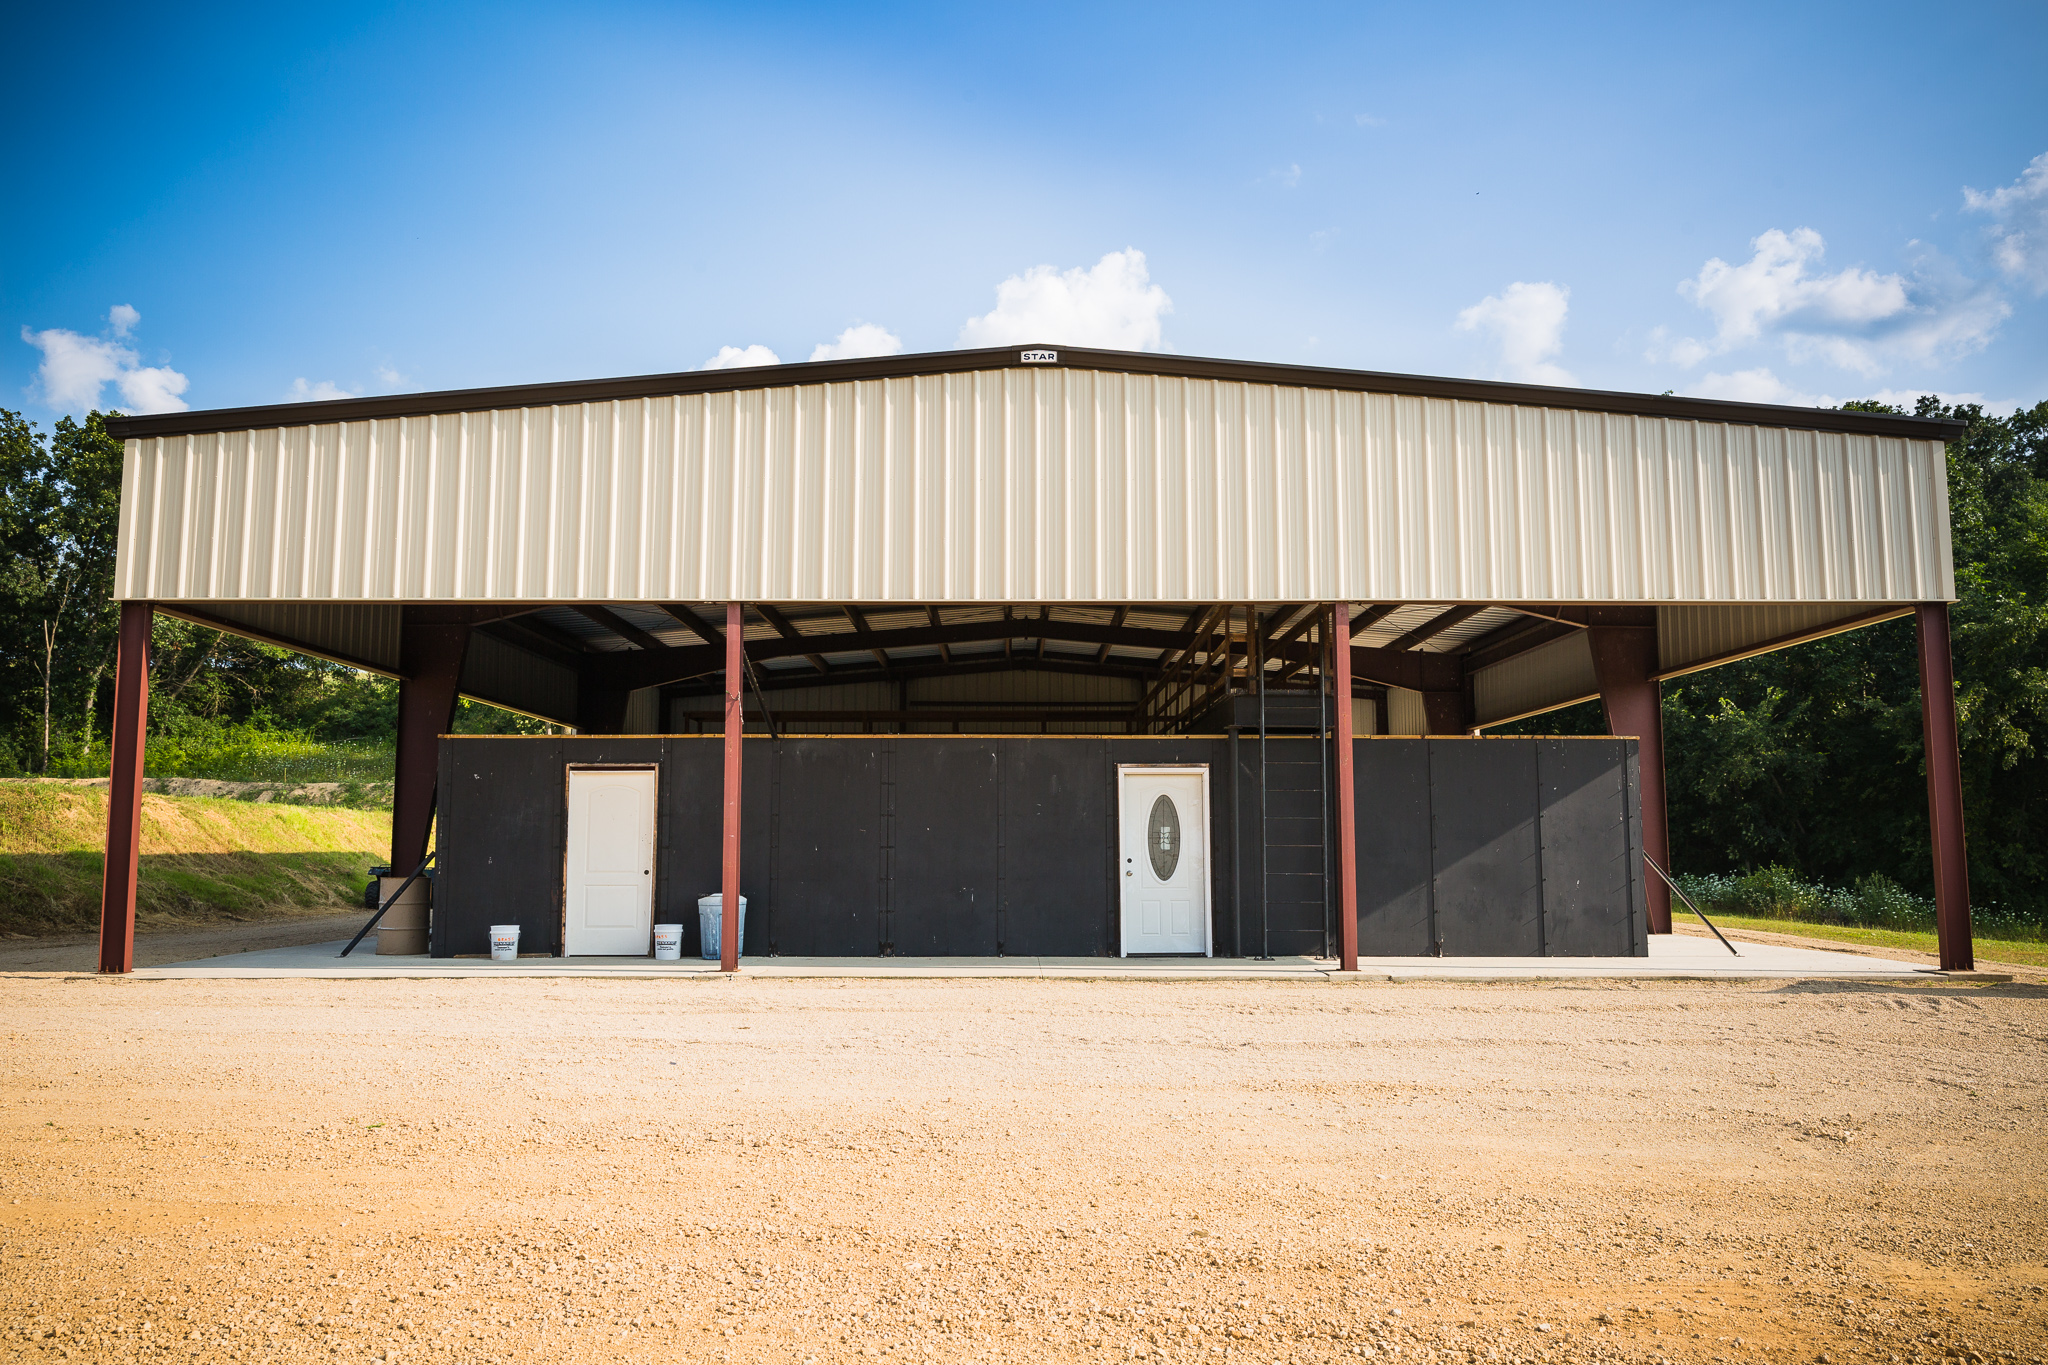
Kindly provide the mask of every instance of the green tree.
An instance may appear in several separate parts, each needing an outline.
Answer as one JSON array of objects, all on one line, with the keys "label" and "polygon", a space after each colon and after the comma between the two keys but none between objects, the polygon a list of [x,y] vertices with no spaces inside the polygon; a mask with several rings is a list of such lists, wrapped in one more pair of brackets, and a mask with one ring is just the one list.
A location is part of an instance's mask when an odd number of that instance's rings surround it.
[{"label": "green tree", "polygon": [[[91,412],[83,423],[61,417],[48,439],[14,413],[0,411],[0,544],[8,554],[4,580],[0,582],[0,613],[6,617],[0,660],[17,706],[9,727],[18,742],[25,728],[36,769],[47,769],[53,747],[67,737],[73,744],[93,742],[101,687],[110,676],[119,616],[111,601],[123,447],[106,432],[103,413]],[[36,697],[36,715],[23,717],[19,699]]]}]

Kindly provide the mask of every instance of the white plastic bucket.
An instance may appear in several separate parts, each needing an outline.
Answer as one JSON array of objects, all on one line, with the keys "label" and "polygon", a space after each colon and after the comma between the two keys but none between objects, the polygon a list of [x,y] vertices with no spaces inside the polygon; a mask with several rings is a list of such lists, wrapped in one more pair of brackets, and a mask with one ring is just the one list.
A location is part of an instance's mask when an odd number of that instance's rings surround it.
[{"label": "white plastic bucket", "polygon": [[681,924],[670,923],[653,925],[654,958],[658,961],[680,961],[684,928]]},{"label": "white plastic bucket", "polygon": [[490,956],[493,961],[516,961],[519,955],[518,946],[521,926],[514,925],[494,925],[490,927]]},{"label": "white plastic bucket", "polygon": [[[698,898],[700,920],[700,949],[702,958],[706,960],[720,959],[722,955],[722,892]],[[744,932],[748,898],[743,895],[739,899],[739,932],[736,937],[736,956],[744,954]]]}]

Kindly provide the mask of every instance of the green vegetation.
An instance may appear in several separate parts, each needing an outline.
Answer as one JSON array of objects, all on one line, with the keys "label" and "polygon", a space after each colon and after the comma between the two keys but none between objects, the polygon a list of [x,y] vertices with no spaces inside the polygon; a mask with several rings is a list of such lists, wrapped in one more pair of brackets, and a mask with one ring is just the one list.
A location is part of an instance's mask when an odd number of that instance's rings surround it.
[{"label": "green vegetation", "polygon": [[[146,796],[143,801],[138,920],[145,926],[260,919],[343,911],[361,904],[366,869],[388,855],[389,817],[375,812],[188,797]],[[106,812],[105,789],[52,783],[0,782],[0,933],[34,935],[93,930],[98,922]]]},{"label": "green vegetation", "polygon": [[[122,449],[96,411],[81,423],[65,417],[48,434],[0,409],[0,775],[105,776],[118,610],[111,597]],[[152,625],[148,775],[246,781],[388,781],[393,777],[398,684],[389,679],[160,615]],[[534,733],[548,727],[502,709],[464,701],[453,726],[464,733]]]},{"label": "green vegetation", "polygon": [[[1725,931],[1748,931],[1774,933],[1839,942],[1848,945],[1910,951],[1938,957],[1937,939],[1932,930],[1920,931],[1809,923],[1735,915],[1713,914],[1713,924]],[[2048,944],[2038,939],[2001,939],[1978,932],[1974,937],[1975,956],[1980,966],[1988,962],[2048,968]],[[1681,906],[1674,905],[1674,924],[1681,927],[1696,921]]]}]

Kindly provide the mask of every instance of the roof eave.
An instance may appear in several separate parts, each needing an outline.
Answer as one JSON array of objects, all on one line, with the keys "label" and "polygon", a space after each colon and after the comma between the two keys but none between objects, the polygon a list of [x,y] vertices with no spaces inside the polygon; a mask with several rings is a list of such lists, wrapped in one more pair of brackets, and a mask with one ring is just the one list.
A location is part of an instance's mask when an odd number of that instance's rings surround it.
[{"label": "roof eave", "polygon": [[[109,416],[109,433],[127,439],[384,419],[1018,368],[1061,368],[1267,384],[1288,387],[1440,398],[1484,403],[1948,441],[1962,435],[1967,424],[1956,420],[1510,383],[1074,347],[1046,344],[510,386],[135,416]],[[1056,359],[1026,361],[1022,357],[1032,353]]]}]

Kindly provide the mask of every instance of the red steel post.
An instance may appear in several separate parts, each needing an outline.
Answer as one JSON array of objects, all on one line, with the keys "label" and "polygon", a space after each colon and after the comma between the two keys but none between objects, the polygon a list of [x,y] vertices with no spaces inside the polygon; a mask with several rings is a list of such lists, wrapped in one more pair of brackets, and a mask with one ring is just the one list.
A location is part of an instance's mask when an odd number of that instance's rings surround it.
[{"label": "red steel post", "polygon": [[140,818],[148,701],[148,657],[154,608],[147,602],[122,602],[120,612],[108,798],[108,825],[103,873],[99,965],[100,973],[123,974],[132,972],[139,850]]},{"label": "red steel post", "polygon": [[399,713],[397,726],[391,864],[394,876],[409,876],[426,855],[436,807],[440,736],[450,730],[458,697],[459,681],[470,633],[471,614],[467,608],[405,607],[401,619]]},{"label": "red steel post", "polygon": [[1336,743],[1337,827],[1336,835],[1339,875],[1340,970],[1358,970],[1357,875],[1356,862],[1352,684],[1352,666],[1349,603],[1337,603],[1332,606]]},{"label": "red steel post", "polygon": [[725,682],[721,971],[735,972],[739,964],[741,853],[741,799],[743,712],[745,676],[743,607],[739,602],[727,603]]},{"label": "red steel post", "polygon": [[[1595,626],[1587,632],[1609,734],[1638,738],[1639,787],[1644,853],[1667,870],[1671,869],[1661,719],[1661,687],[1655,676],[1659,664],[1657,628],[1653,625]],[[1671,891],[1661,878],[1646,867],[1642,869],[1649,933],[1671,934]]]},{"label": "red steel post", "polygon": [[1936,899],[1938,951],[1942,970],[1974,970],[1974,956],[1949,617],[1946,602],[1920,603],[1915,610],[1923,710],[1923,735]]}]

